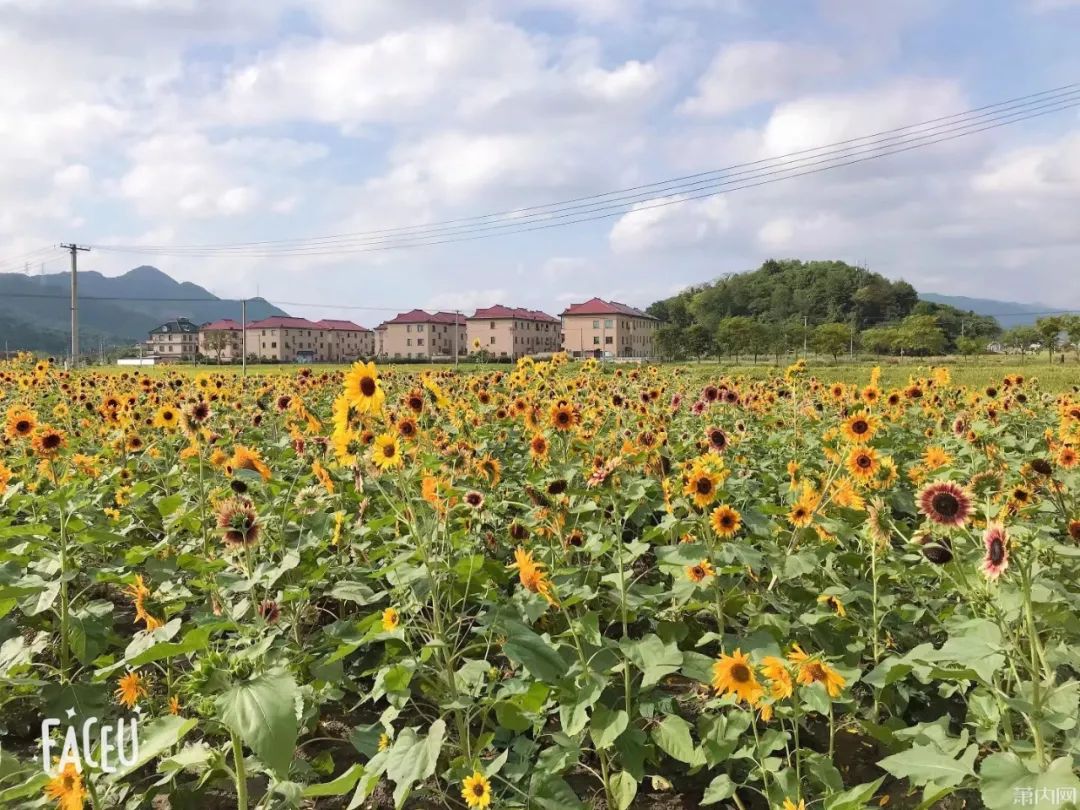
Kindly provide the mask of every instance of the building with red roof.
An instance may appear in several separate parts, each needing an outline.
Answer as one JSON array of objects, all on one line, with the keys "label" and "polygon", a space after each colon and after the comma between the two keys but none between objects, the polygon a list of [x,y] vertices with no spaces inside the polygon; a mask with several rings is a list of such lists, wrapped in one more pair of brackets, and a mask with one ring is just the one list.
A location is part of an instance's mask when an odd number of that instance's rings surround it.
[{"label": "building with red roof", "polygon": [[528,355],[552,354],[560,350],[561,336],[559,319],[541,311],[498,305],[477,309],[467,321],[467,336],[469,352],[483,352],[494,357],[505,357],[513,359]]},{"label": "building with red roof", "polygon": [[198,330],[198,341],[199,353],[205,357],[215,358],[218,363],[239,361],[241,357],[242,337],[243,329],[241,323],[231,319],[223,319],[201,325]]},{"label": "building with red roof", "polygon": [[651,357],[653,352],[653,339],[659,323],[658,319],[641,310],[622,303],[593,298],[581,303],[569,305],[561,314],[564,351],[575,357]]},{"label": "building with red roof", "polygon": [[375,349],[374,332],[352,321],[326,319],[315,321],[291,316],[273,316],[247,324],[246,347],[248,354],[262,360],[277,362],[349,362],[374,355]]},{"label": "building with red roof", "polygon": [[430,313],[421,309],[415,309],[383,322],[376,329],[379,356],[391,359],[432,359],[438,357],[448,358],[466,353],[467,330],[466,319],[461,313],[443,312]]}]

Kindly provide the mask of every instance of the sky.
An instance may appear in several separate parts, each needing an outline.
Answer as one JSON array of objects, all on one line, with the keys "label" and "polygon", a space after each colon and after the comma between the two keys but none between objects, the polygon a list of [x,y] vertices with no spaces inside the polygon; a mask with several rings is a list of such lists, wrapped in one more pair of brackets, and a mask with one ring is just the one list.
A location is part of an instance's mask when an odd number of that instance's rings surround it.
[{"label": "sky", "polygon": [[[0,0],[0,270],[22,269],[21,254],[52,244],[179,246],[299,238],[410,226],[548,203],[760,159],[947,115],[1080,80],[1080,0],[768,0],[77,0]],[[225,297],[261,295],[307,317],[347,317],[371,327],[394,309],[471,309],[498,303],[560,312],[567,304],[598,296],[640,306],[724,274],[752,269],[768,258],[842,259],[909,282],[919,290],[1080,308],[1080,111],[1073,109],[896,156],[792,180],[561,228],[404,250],[280,257],[135,255],[97,249],[80,255],[80,268],[116,275],[145,263]],[[67,256],[54,252],[33,257],[31,272],[66,270]]]}]

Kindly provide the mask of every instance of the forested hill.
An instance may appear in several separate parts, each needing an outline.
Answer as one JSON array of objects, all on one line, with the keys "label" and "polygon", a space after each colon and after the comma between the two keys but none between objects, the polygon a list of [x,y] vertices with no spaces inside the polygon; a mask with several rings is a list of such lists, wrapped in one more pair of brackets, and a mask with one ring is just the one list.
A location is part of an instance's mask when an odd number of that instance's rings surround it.
[{"label": "forested hill", "polygon": [[[1001,331],[995,319],[946,305],[920,300],[917,292],[907,281],[892,281],[879,274],[838,261],[806,261],[790,260],[769,260],[752,272],[727,275],[652,304],[647,311],[665,323],[659,339],[665,344],[689,346],[690,354],[710,352],[734,326],[740,331],[758,330],[761,353],[783,350],[778,343],[801,342],[805,324],[811,329],[827,324],[841,324],[858,334],[899,328],[906,322],[912,335],[927,324],[936,322],[948,350],[954,349],[961,335],[973,338],[990,337]],[[755,341],[739,339],[748,345]],[[928,352],[938,347],[925,346]]]}]

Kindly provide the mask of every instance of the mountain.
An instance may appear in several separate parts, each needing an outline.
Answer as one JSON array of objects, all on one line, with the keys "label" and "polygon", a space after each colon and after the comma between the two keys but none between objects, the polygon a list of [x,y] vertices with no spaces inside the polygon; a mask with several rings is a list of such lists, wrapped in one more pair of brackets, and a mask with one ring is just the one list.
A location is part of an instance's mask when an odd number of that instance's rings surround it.
[{"label": "mountain", "polygon": [[[199,285],[177,281],[153,266],[139,266],[118,277],[107,277],[95,271],[79,272],[79,330],[81,343],[89,352],[101,341],[111,345],[126,344],[146,339],[149,330],[170,319],[186,317],[197,323],[229,318],[239,321],[242,316],[240,302],[220,299]],[[6,342],[12,349],[26,349],[62,353],[70,344],[70,275],[66,273],[31,276],[19,273],[0,273],[0,347]],[[248,300],[248,320],[289,314],[260,298]]]},{"label": "mountain", "polygon": [[952,296],[933,293],[918,293],[921,300],[945,305],[982,315],[992,316],[1006,329],[1016,326],[1033,324],[1039,317],[1053,311],[1053,308],[1042,304],[1032,304],[959,296]]}]

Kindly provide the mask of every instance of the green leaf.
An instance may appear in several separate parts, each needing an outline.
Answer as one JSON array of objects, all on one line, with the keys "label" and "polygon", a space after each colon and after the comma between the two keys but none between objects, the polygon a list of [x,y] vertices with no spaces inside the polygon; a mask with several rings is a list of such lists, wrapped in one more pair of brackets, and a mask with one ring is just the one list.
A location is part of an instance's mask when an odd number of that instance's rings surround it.
[{"label": "green leaf", "polygon": [[428,778],[434,774],[445,734],[445,722],[440,718],[432,724],[426,737],[419,736],[414,728],[407,728],[397,735],[394,744],[387,753],[386,764],[386,774],[396,785],[394,793],[395,803],[400,807],[414,784]]},{"label": "green leaf", "polygon": [[610,776],[609,785],[617,810],[626,810],[633,801],[637,793],[638,787],[637,781],[628,772],[620,771]]},{"label": "green leaf", "polygon": [[331,781],[307,786],[303,791],[303,797],[308,798],[343,795],[352,789],[364,772],[363,764],[356,763],[338,777]]},{"label": "green leaf", "polygon": [[615,741],[627,728],[629,721],[627,713],[623,710],[612,711],[601,703],[594,708],[590,726],[590,734],[596,749],[601,750],[610,747]]},{"label": "green leaf", "polygon": [[535,773],[531,784],[532,800],[529,806],[547,810],[583,810],[584,806],[580,799],[562,778],[548,774]]},{"label": "green leaf", "polygon": [[921,786],[931,781],[943,787],[956,787],[966,778],[974,775],[973,767],[979,746],[972,744],[956,760],[948,756],[935,746],[929,745],[915,746],[903,752],[885,758],[878,762],[878,766],[899,778],[908,778],[913,784]]},{"label": "green leaf", "polygon": [[842,792],[834,794],[826,798],[824,805],[825,810],[863,810],[873,797],[883,781],[884,776],[874,781],[861,784]]},{"label": "green leaf", "polygon": [[282,779],[286,776],[291,762],[298,734],[298,724],[295,705],[300,693],[292,675],[283,669],[277,669],[245,682],[236,684],[215,700],[220,719],[246,743],[262,761]]},{"label": "green leaf", "polygon": [[714,778],[705,790],[704,795],[700,804],[705,805],[715,803],[731,797],[735,792],[736,786],[728,774],[721,774]]},{"label": "green leaf", "polygon": [[656,684],[664,676],[678,671],[683,663],[683,655],[673,640],[666,643],[654,634],[650,634],[637,641],[623,640],[620,646],[630,659],[644,674],[641,686],[643,688]]},{"label": "green leaf", "polygon": [[371,604],[381,598],[382,594],[378,594],[365,584],[359,582],[341,581],[334,585],[328,595],[332,598],[364,605]]},{"label": "green leaf", "polygon": [[704,764],[704,756],[700,750],[696,749],[691,736],[689,723],[678,715],[667,715],[662,722],[652,728],[651,734],[657,745],[666,753],[673,758],[690,765],[697,765]]},{"label": "green leaf", "polygon": [[155,503],[159,513],[164,519],[176,512],[183,503],[183,496],[177,493],[159,498]]},{"label": "green leaf", "polygon": [[[118,781],[132,773],[176,744],[187,734],[198,725],[197,719],[168,715],[155,720],[145,726],[140,726],[138,732],[138,755],[134,763],[123,767],[110,774],[110,781]],[[99,759],[95,753],[95,760]]]},{"label": "green leaf", "polygon": [[1073,770],[1069,756],[1054,760],[1045,772],[1040,773],[1032,772],[1014,753],[996,753],[987,757],[981,764],[979,776],[980,791],[984,805],[991,810],[1013,809],[1024,806],[1054,810],[1065,806],[1066,801],[1080,802],[1080,779]]},{"label": "green leaf", "polygon": [[513,623],[507,625],[508,639],[503,648],[503,653],[511,660],[523,666],[534,678],[549,683],[556,683],[567,674],[568,667],[553,644],[520,623]]}]

